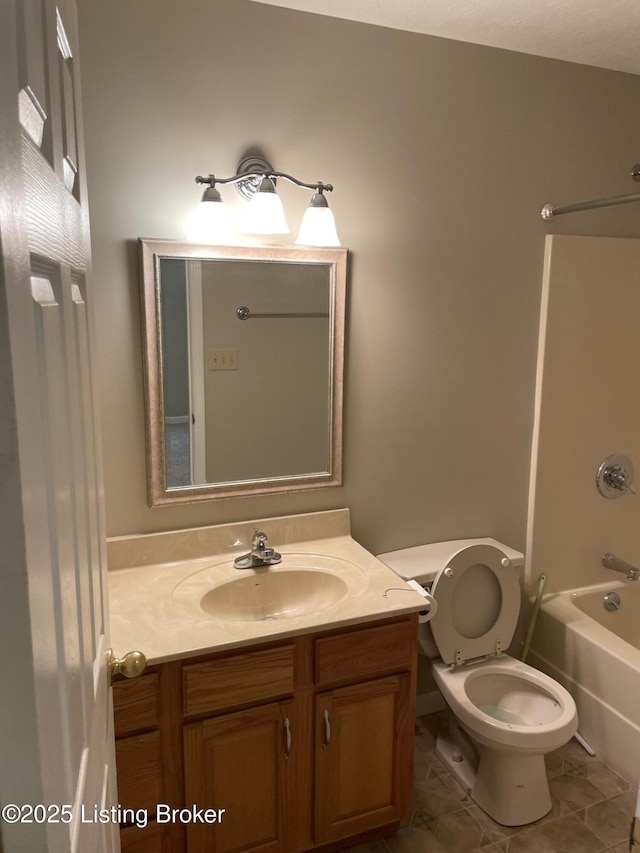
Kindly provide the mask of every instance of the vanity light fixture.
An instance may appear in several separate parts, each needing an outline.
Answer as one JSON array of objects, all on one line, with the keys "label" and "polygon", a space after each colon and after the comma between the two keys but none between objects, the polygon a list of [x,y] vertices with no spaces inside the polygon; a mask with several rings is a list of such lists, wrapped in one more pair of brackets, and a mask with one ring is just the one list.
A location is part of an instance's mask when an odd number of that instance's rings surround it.
[{"label": "vanity light fixture", "polygon": [[233,230],[229,215],[223,203],[219,192],[213,185],[209,185],[203,194],[201,201],[193,211],[187,222],[188,237],[192,242],[205,243],[211,242],[224,243],[232,241]]},{"label": "vanity light fixture", "polygon": [[303,182],[283,172],[275,171],[265,159],[255,154],[243,159],[239,164],[235,175],[228,178],[219,178],[211,174],[206,177],[198,175],[195,179],[196,183],[207,186],[197,210],[190,223],[190,238],[202,242],[225,243],[231,234],[230,218],[216,185],[221,184],[235,184],[239,192],[249,203],[246,219],[241,228],[244,232],[256,234],[284,234],[289,232],[281,200],[276,191],[277,178],[282,178],[300,187],[315,191],[303,218],[296,244],[323,247],[340,247],[340,242],[336,229],[334,216],[323,193],[334,191],[331,184]]}]

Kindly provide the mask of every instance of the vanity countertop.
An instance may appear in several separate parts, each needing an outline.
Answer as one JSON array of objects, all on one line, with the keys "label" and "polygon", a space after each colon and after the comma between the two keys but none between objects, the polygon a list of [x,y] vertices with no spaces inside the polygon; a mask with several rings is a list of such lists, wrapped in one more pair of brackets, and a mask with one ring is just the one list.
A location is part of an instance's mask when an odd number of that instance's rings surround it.
[{"label": "vanity countertop", "polygon": [[[425,600],[351,537],[348,509],[256,521],[139,537],[125,537],[109,542],[110,570],[108,574],[112,647],[117,658],[134,649],[145,654],[150,665],[172,660],[262,643],[293,636],[393,617],[425,609]],[[254,577],[258,585],[266,573],[282,573],[300,566],[335,575],[346,584],[347,592],[338,602],[289,617],[239,621],[209,615],[199,603],[209,590],[231,581]],[[247,544],[256,525],[269,534],[269,544],[282,554],[282,564],[267,568],[238,570],[232,567],[233,559],[248,550]],[[167,562],[153,561],[160,553],[188,557]],[[189,546],[176,545],[176,536]]]}]

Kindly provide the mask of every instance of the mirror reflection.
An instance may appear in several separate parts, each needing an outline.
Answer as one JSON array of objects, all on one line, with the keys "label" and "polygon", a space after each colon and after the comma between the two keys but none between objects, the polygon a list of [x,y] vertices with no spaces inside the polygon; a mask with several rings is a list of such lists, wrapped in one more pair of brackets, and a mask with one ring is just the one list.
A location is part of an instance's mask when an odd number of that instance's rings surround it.
[{"label": "mirror reflection", "polygon": [[[168,488],[201,483],[271,478],[330,470],[330,443],[327,422],[330,400],[331,340],[329,330],[330,277],[325,265],[196,259],[160,258],[163,379],[165,419],[167,482]],[[191,303],[197,303],[197,311],[187,310]]]},{"label": "mirror reflection", "polygon": [[156,505],[173,500],[197,500],[233,494],[253,494],[340,484],[341,453],[342,367],[346,249],[211,248],[141,240],[146,324],[150,503]]}]

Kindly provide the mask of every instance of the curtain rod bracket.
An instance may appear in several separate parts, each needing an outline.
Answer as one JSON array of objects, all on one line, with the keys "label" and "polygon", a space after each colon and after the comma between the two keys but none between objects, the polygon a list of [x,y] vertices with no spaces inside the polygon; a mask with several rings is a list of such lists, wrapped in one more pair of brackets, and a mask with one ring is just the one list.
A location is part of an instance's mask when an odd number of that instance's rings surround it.
[{"label": "curtain rod bracket", "polygon": [[542,207],[540,212],[541,218],[546,222],[553,220],[554,216],[554,209],[552,204],[548,203]]}]

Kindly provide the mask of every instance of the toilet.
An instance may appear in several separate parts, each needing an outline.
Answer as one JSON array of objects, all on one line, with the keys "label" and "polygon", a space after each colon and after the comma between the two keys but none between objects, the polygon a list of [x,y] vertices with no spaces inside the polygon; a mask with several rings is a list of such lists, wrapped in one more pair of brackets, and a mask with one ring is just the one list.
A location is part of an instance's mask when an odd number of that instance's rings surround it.
[{"label": "toilet", "polygon": [[552,808],[543,755],[566,744],[577,731],[577,710],[572,696],[554,679],[507,654],[518,621],[521,597],[520,574],[524,555],[492,539],[484,538],[429,544],[378,555],[379,559],[406,580],[414,580],[430,591],[437,605],[432,620],[420,625],[420,647],[431,660],[432,675],[453,716],[450,732],[437,738],[436,753],[477,804],[498,823],[511,827],[530,823],[542,817]]}]

